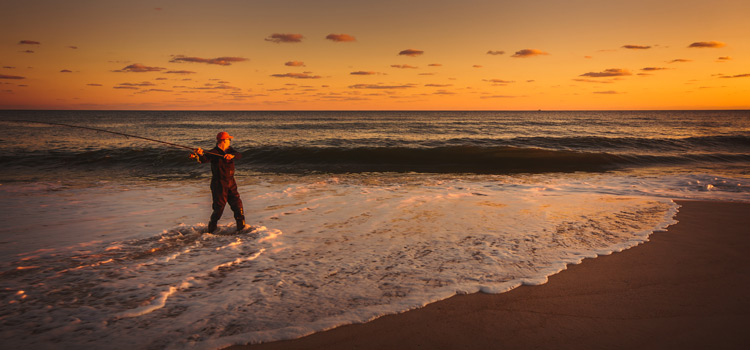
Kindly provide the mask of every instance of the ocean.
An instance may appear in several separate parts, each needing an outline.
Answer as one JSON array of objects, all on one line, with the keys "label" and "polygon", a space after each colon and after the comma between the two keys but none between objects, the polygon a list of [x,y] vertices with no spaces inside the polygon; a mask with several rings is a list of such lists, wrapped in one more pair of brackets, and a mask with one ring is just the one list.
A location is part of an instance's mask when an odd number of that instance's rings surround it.
[{"label": "ocean", "polygon": [[[0,340],[8,348],[115,349],[218,349],[230,345],[291,339],[339,326],[410,310],[461,293],[501,293],[522,285],[544,284],[549,276],[585,259],[620,251],[647,241],[650,234],[673,225],[679,199],[750,202],[750,111],[540,111],[536,112],[444,111],[264,111],[242,112],[186,111],[0,111],[0,323]],[[62,123],[104,129],[191,147],[213,148],[215,134],[225,130],[235,137],[231,145],[243,154],[235,174],[251,230],[235,236],[231,211],[227,208],[215,234],[204,233],[211,210],[209,166],[191,161],[189,149],[101,132],[24,121]]]}]

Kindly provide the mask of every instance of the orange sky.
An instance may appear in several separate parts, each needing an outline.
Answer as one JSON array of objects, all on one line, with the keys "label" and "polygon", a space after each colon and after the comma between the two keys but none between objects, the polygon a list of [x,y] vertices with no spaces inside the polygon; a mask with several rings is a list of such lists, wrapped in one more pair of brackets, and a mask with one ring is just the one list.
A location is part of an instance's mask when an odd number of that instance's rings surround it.
[{"label": "orange sky", "polygon": [[0,109],[356,110],[364,109],[413,110],[642,109],[749,109],[750,101],[750,0],[608,1],[603,0],[451,1],[334,1],[330,0],[240,1],[215,1],[0,0]]}]

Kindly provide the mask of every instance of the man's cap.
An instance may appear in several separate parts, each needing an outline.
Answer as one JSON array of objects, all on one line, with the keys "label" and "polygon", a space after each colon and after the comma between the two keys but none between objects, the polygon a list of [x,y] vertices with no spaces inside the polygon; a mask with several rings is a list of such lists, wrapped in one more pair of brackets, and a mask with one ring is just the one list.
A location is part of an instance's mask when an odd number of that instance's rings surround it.
[{"label": "man's cap", "polygon": [[227,132],[219,132],[216,137],[217,141],[220,141],[226,139],[233,139],[232,135],[231,137]]}]

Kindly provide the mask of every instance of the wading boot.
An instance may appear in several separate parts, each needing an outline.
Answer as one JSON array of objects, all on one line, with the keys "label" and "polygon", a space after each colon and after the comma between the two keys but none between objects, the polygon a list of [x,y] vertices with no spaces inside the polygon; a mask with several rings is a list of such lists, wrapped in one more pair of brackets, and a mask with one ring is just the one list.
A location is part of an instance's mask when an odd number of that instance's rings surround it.
[{"label": "wading boot", "polygon": [[213,233],[217,228],[217,222],[215,221],[210,221],[208,225],[208,229],[207,232],[209,233]]},{"label": "wading boot", "polygon": [[245,220],[243,219],[238,219],[236,222],[237,226],[236,229],[238,233],[242,231],[245,227]]}]

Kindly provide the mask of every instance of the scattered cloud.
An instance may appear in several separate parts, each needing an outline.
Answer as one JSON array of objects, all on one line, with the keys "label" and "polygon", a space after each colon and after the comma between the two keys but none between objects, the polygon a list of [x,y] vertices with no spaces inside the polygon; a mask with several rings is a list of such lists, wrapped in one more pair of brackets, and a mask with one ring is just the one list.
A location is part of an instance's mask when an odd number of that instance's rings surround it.
[{"label": "scattered cloud", "polygon": [[692,62],[692,60],[686,59],[675,59],[668,62],[669,63],[685,63]]},{"label": "scattered cloud", "polygon": [[356,89],[401,89],[412,88],[415,86],[411,84],[401,85],[391,85],[369,84],[355,84],[357,85],[353,85],[349,86],[349,88]]},{"label": "scattered cloud", "polygon": [[518,51],[513,55],[510,57],[523,58],[532,57],[542,55],[549,55],[549,53],[536,49],[525,49]]},{"label": "scattered cloud", "polygon": [[601,72],[590,72],[582,74],[579,76],[591,77],[595,78],[602,77],[608,77],[627,76],[632,74],[628,70],[616,68],[608,69]]},{"label": "scattered cloud", "polygon": [[267,41],[277,43],[297,43],[302,41],[303,37],[301,34],[285,34],[275,33],[264,40]]},{"label": "scattered cloud", "polygon": [[330,34],[326,36],[326,39],[331,40],[335,42],[352,42],[356,41],[356,38],[350,35],[346,34]]},{"label": "scattered cloud", "polygon": [[24,50],[26,51],[22,51],[20,52],[25,53],[32,54],[36,52],[32,50],[31,50]]},{"label": "scattered cloud", "polygon": [[424,51],[420,50],[410,49],[406,49],[408,50],[403,50],[399,52],[399,55],[403,55],[413,57],[418,56],[424,54]]},{"label": "scattered cloud", "polygon": [[613,83],[613,81],[605,80],[585,79],[573,79],[573,80],[578,82],[593,83],[605,83],[609,84]]},{"label": "scattered cloud", "polygon": [[474,65],[471,67],[476,68],[483,68],[483,66],[481,65]]},{"label": "scattered cloud", "polygon": [[27,40],[21,40],[19,43],[19,45],[40,45],[41,43],[37,41]]},{"label": "scattered cloud", "polygon": [[63,73],[72,73],[72,71],[67,69],[64,69],[59,72]]},{"label": "scattered cloud", "polygon": [[622,48],[629,49],[637,50],[641,50],[650,49],[651,47],[652,46],[634,45],[623,45]]},{"label": "scattered cloud", "polygon": [[178,71],[173,70],[172,71],[168,71],[164,73],[167,74],[177,74],[186,75],[191,74],[195,74],[197,73],[193,71],[183,70],[176,70]]},{"label": "scattered cloud", "polygon": [[714,41],[710,41],[708,42],[695,42],[689,45],[688,48],[720,48],[726,46],[726,44],[722,42]]},{"label": "scattered cloud", "polygon": [[230,65],[235,62],[240,62],[247,61],[247,58],[237,57],[221,57],[208,59],[196,57],[187,57],[182,55],[178,55],[173,58],[170,62],[174,63],[185,62],[190,62],[201,63],[214,64],[219,65],[226,66]]},{"label": "scattered cloud", "polygon": [[485,79],[482,81],[486,81],[491,83],[494,85],[501,85],[503,86],[512,83],[514,83],[514,81],[508,81],[500,79]]},{"label": "scattered cloud", "polygon": [[667,70],[670,68],[660,67],[647,67],[640,69],[643,71],[654,71]]},{"label": "scattered cloud", "polygon": [[270,75],[273,77],[284,78],[305,79],[317,79],[321,78],[321,76],[315,75],[311,75],[307,72],[303,73],[294,73],[276,74]]},{"label": "scattered cloud", "polygon": [[116,70],[113,72],[138,72],[136,73],[148,72],[161,71],[165,69],[166,68],[158,67],[152,67],[146,66],[142,64],[137,63],[135,64],[131,64],[120,70]]},{"label": "scattered cloud", "polygon": [[90,83],[88,84],[87,85],[87,86],[98,87],[104,86],[102,84],[94,83]]},{"label": "scattered cloud", "polygon": [[371,71],[356,71],[354,72],[350,72],[350,75],[374,75],[379,74],[379,73]]},{"label": "scattered cloud", "polygon": [[426,84],[423,86],[428,87],[450,87],[454,85],[452,84]]},{"label": "scattered cloud", "polygon": [[67,46],[67,48],[74,49],[78,49],[78,47],[76,46]]},{"label": "scattered cloud", "polygon": [[130,86],[115,86],[112,88],[117,89],[134,90],[139,90],[139,88],[138,87]]},{"label": "scattered cloud", "polygon": [[491,95],[489,96],[482,96],[479,98],[484,99],[489,99],[502,98],[500,99],[509,98],[514,98],[517,96],[505,95]]},{"label": "scattered cloud", "polygon": [[604,94],[608,95],[619,94],[618,92],[610,90],[606,91],[596,91],[592,93],[597,94]]},{"label": "scattered cloud", "polygon": [[721,78],[745,78],[750,77],[750,73],[748,74],[743,74],[728,76],[730,75],[723,75],[719,77]]},{"label": "scattered cloud", "polygon": [[0,74],[0,79],[9,79],[16,80],[25,79],[25,77],[19,76],[8,75]]},{"label": "scattered cloud", "polygon": [[289,61],[285,63],[285,66],[296,67],[305,67],[307,66],[303,63],[305,62],[297,61]]},{"label": "scattered cloud", "polygon": [[418,67],[405,64],[403,65],[391,65],[392,68],[407,69],[417,69]]},{"label": "scattered cloud", "polygon": [[428,66],[433,67],[439,67],[443,66],[442,64],[438,63],[431,63],[433,64],[428,64]]},{"label": "scattered cloud", "polygon": [[733,57],[728,56],[724,56],[722,57],[718,57],[717,62],[725,62],[733,59],[731,58]]},{"label": "scattered cloud", "polygon": [[150,82],[146,81],[139,83],[122,83],[117,86],[136,87],[143,87],[156,86],[156,85]]},{"label": "scattered cloud", "polygon": [[485,54],[494,55],[501,55],[505,54],[505,51],[496,51],[490,50]]}]

